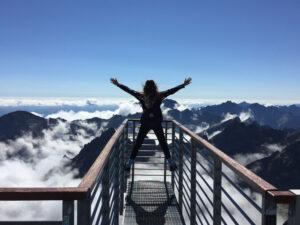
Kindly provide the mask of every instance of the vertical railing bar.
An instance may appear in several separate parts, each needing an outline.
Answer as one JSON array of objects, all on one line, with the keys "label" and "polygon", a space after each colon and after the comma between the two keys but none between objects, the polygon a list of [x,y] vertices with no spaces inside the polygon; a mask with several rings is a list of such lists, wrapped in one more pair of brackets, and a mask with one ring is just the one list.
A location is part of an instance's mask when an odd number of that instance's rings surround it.
[{"label": "vertical railing bar", "polygon": [[262,225],[276,225],[276,203],[275,203],[273,198],[267,192],[263,195],[262,204]]},{"label": "vertical railing bar", "polygon": [[222,164],[219,158],[215,157],[214,158],[214,178],[213,201],[213,224],[216,225],[221,225],[221,195],[222,191],[221,186],[221,174]]},{"label": "vertical railing bar", "polygon": [[[134,119],[133,124],[133,144],[135,144],[135,132],[136,122]],[[131,170],[132,176],[132,184],[134,181],[134,174],[135,170],[134,172],[135,163],[133,163],[132,166],[132,172]]]},{"label": "vertical railing bar", "polygon": [[124,199],[124,184],[125,180],[124,173],[124,165],[125,161],[124,158],[125,140],[124,141],[125,137],[126,128],[128,127],[128,120],[125,126],[125,129],[123,129],[122,134],[122,140],[121,138],[122,145],[120,153],[121,157],[120,163],[121,165],[119,170],[120,170],[120,203],[120,215],[123,215]]},{"label": "vertical railing bar", "polygon": [[182,213],[182,191],[183,183],[182,179],[183,173],[183,149],[182,145],[183,141],[183,132],[181,128],[179,131],[179,162],[178,168],[179,172],[179,191],[178,189],[179,197],[179,206]]},{"label": "vertical railing bar", "polygon": [[114,197],[115,203],[114,207],[114,211],[115,215],[114,214],[115,220],[115,225],[118,225],[119,223],[119,203],[120,205],[119,196],[119,162],[119,145],[120,139],[118,139],[116,145],[115,158],[116,162],[115,169],[116,173],[115,174],[115,178],[114,191],[115,189]]},{"label": "vertical railing bar", "polygon": [[[129,142],[128,139],[128,129],[129,123],[128,121],[125,129],[125,147],[123,152],[124,156],[122,157],[125,159],[127,159],[127,157],[125,157],[125,154],[127,154]],[[123,200],[124,198],[124,193],[126,192],[127,188],[127,172],[126,174],[124,170],[123,169],[124,183],[124,187]],[[124,165],[121,166],[124,168]],[[125,161],[124,159],[124,163],[125,165]]]},{"label": "vertical railing bar", "polygon": [[[172,157],[174,161],[175,147],[175,125],[173,121],[172,124]],[[174,189],[174,171],[172,171],[171,176],[171,184],[173,191]]]},{"label": "vertical railing bar", "polygon": [[78,200],[77,205],[77,224],[81,224],[90,225],[91,223],[91,204],[90,193],[88,193],[88,197],[86,199],[82,200]]},{"label": "vertical railing bar", "polygon": [[[167,168],[166,163],[166,158],[164,158],[164,183],[166,183],[166,166]],[[167,135],[168,123],[169,122],[165,121],[165,137],[167,143]]]},{"label": "vertical railing bar", "polygon": [[103,216],[102,223],[100,224],[108,224],[109,220],[110,207],[109,204],[110,197],[109,196],[109,187],[110,173],[109,168],[110,166],[109,157],[104,168],[104,171],[105,175],[103,178],[102,186],[103,190],[103,197],[102,204],[104,205]]},{"label": "vertical railing bar", "polygon": [[62,214],[63,224],[74,225],[74,200],[63,200]]},{"label": "vertical railing bar", "polygon": [[190,198],[191,204],[190,203],[191,217],[190,224],[192,225],[196,225],[196,152],[195,143],[194,139],[191,139],[191,175],[190,173],[191,179],[191,183],[190,181],[191,187],[191,194]]}]

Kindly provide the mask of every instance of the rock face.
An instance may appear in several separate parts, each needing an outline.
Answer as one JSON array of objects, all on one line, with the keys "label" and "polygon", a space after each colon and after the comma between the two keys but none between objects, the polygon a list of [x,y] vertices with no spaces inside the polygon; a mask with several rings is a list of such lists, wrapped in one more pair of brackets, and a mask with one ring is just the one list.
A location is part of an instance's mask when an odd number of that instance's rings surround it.
[{"label": "rock face", "polygon": [[[269,182],[278,188],[282,190],[293,189],[299,189],[300,187],[299,170],[300,172],[300,140],[299,136],[291,141],[288,136],[289,144],[280,152],[276,152],[270,156],[257,161],[250,164],[247,167],[261,177]],[[298,130],[298,134],[300,133]]]},{"label": "rock face", "polygon": [[83,177],[90,167],[94,162],[105,146],[106,144],[115,132],[115,128],[110,128],[103,132],[101,136],[94,139],[89,143],[84,146],[77,156],[72,159],[71,167],[76,168],[79,170],[79,177]]},{"label": "rock face", "polygon": [[213,137],[209,141],[230,156],[234,156],[236,154],[241,154],[256,153],[261,151],[263,145],[267,144],[280,143],[284,143],[286,136],[286,132],[280,130],[276,130],[267,126],[261,126],[255,122],[251,122],[245,123],[241,122],[239,118],[235,118],[235,119],[227,121],[225,124],[221,124],[220,127],[213,127],[211,128],[214,132],[220,129],[221,133]]},{"label": "rock face", "polygon": [[25,111],[17,111],[5,115],[1,117],[0,118],[0,141],[3,141],[12,140],[28,132],[32,133],[33,137],[40,137],[43,135],[42,132],[43,129],[47,129],[52,125],[56,124],[57,121],[54,119],[47,120],[43,118],[30,113]]},{"label": "rock face", "polygon": [[172,109],[174,109],[176,104],[177,104],[177,102],[173,100],[169,99],[166,99],[162,101],[162,102],[164,106],[164,107]]}]

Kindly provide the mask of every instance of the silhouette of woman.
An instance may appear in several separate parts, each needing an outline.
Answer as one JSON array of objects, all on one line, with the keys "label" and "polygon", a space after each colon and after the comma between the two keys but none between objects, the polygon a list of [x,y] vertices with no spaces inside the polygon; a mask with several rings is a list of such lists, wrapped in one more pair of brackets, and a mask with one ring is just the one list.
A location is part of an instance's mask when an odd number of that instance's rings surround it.
[{"label": "silhouette of woman", "polygon": [[118,87],[132,95],[139,100],[142,106],[143,112],[141,118],[141,126],[139,130],[137,138],[132,150],[131,155],[128,161],[125,166],[125,171],[130,171],[130,168],[133,163],[145,137],[151,128],[157,137],[162,148],[169,165],[169,170],[174,171],[177,167],[173,161],[170,154],[166,140],[164,136],[162,125],[162,113],[160,107],[163,99],[172,94],[173,94],[182,88],[191,83],[191,78],[185,79],[184,83],[173,88],[169,89],[165,91],[159,92],[157,88],[157,84],[152,80],[147,80],[144,85],[143,92],[134,91],[126,86],[119,83],[117,79],[111,78],[111,82]]}]

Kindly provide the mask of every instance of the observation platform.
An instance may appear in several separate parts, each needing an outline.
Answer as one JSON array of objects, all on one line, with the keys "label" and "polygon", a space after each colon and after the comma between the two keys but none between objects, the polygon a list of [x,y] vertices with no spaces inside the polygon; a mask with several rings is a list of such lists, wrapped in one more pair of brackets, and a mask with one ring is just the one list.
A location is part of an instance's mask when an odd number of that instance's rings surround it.
[{"label": "observation platform", "polygon": [[278,205],[284,205],[288,207],[288,212],[284,221],[289,225],[300,225],[300,190],[279,190],[240,164],[220,150],[175,120],[163,120],[164,134],[173,158],[178,164],[178,169],[172,172],[168,170],[165,158],[157,142],[156,136],[151,135],[145,140],[131,169],[131,173],[127,175],[123,165],[128,160],[132,147],[136,140],[141,122],[137,119],[125,119],[105,146],[77,187],[21,188],[0,188],[0,201],[60,201],[62,207],[56,209],[63,213],[60,219],[43,221],[27,221],[23,218],[14,218],[18,221],[5,221],[0,217],[0,225],[26,225],[30,224],[39,225],[136,225],[148,225],[179,224],[200,225],[209,224],[218,225],[225,224],[276,225],[280,218],[278,214]]}]

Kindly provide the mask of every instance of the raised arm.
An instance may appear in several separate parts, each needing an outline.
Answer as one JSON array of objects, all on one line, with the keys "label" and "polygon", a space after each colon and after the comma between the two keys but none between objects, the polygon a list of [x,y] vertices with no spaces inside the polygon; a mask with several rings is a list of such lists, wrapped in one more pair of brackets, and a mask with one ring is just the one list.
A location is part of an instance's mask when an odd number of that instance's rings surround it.
[{"label": "raised arm", "polygon": [[187,78],[189,79],[185,79],[184,83],[173,88],[161,92],[161,98],[163,99],[170,95],[175,93],[179,90],[183,88],[187,85],[191,83],[191,78]]},{"label": "raised arm", "polygon": [[110,78],[111,82],[123,90],[132,95],[139,100],[142,98],[142,94],[136,91],[135,91],[124,85],[119,83],[117,80],[118,79],[115,79],[111,78],[111,80]]}]

